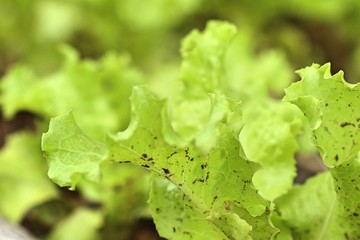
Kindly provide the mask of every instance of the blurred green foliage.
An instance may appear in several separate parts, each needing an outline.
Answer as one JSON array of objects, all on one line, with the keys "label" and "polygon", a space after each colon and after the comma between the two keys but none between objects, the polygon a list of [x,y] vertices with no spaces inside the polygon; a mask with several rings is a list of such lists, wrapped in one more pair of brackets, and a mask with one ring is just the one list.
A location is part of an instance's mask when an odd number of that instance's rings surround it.
[{"label": "blurred green foliage", "polygon": [[[254,95],[258,99],[271,97],[278,98],[283,95],[282,89],[295,79],[292,73],[295,69],[316,62],[332,62],[333,70],[345,69],[348,79],[360,80],[360,35],[358,28],[360,21],[360,2],[355,0],[323,0],[314,2],[309,0],[270,1],[202,0],[43,0],[1,0],[0,5],[0,98],[2,117],[8,121],[16,117],[17,112],[27,111],[37,116],[35,133],[21,133],[7,137],[7,142],[0,154],[0,163],[11,167],[1,168],[0,179],[7,179],[0,186],[0,195],[18,205],[17,211],[12,211],[0,201],[0,213],[13,221],[27,220],[32,215],[49,230],[37,235],[54,239],[70,239],[61,234],[62,229],[72,229],[76,219],[86,219],[88,215],[96,216],[97,221],[84,223],[94,230],[101,229],[102,239],[115,239],[114,232],[123,230],[122,239],[128,239],[132,222],[141,216],[150,217],[145,202],[149,185],[147,173],[142,169],[125,166],[117,168],[103,167],[104,176],[101,187],[82,182],[78,191],[83,203],[72,206],[67,205],[63,190],[55,189],[47,179],[41,152],[29,147],[39,144],[40,134],[45,131],[50,118],[73,110],[79,125],[94,138],[103,140],[107,133],[125,129],[130,120],[130,105],[128,100],[133,85],[148,83],[152,91],[161,98],[169,99],[174,119],[174,127],[190,139],[193,133],[202,124],[204,116],[197,116],[191,119],[185,117],[209,106],[204,97],[213,86],[205,86],[204,82],[214,84],[229,96],[247,103]],[[207,21],[212,19],[227,20],[236,24],[239,33],[225,53],[219,45],[206,36],[200,39],[198,31],[189,32],[195,28],[204,29]],[[72,209],[49,222],[45,220],[49,214],[46,208],[55,203]],[[38,188],[42,193],[35,198],[23,197],[37,194],[28,191],[28,178],[39,179]],[[197,80],[198,88],[206,88],[201,96],[192,96],[187,85],[194,84],[194,75]],[[80,208],[89,203],[95,202],[101,205],[100,211],[89,212]],[[14,168],[33,172],[20,178],[13,174]],[[214,59],[225,65],[215,70],[212,63]],[[18,185],[17,195],[11,195],[11,184]],[[192,49],[200,45],[207,49],[190,54]],[[27,155],[31,156],[25,164],[21,164]],[[225,79],[228,90],[219,81]],[[194,109],[188,107],[191,102],[196,102]],[[212,48],[210,58],[206,53]],[[192,97],[184,101],[184,96]],[[113,178],[119,174],[122,178]],[[88,237],[79,235],[79,239]],[[210,75],[203,76],[204,71]],[[124,207],[124,202],[130,205]],[[189,33],[188,37],[181,41]]]}]

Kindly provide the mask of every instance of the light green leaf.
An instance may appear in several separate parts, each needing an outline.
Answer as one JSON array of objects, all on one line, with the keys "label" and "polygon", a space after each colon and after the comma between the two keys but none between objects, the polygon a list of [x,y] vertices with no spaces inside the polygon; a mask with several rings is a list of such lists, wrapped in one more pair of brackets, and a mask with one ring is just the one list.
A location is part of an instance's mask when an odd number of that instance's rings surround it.
[{"label": "light green leaf", "polygon": [[70,239],[85,240],[97,240],[102,239],[98,235],[98,231],[102,224],[102,216],[99,212],[91,210],[79,208],[69,217],[58,224],[54,230],[53,230],[48,238],[50,240],[66,240]]},{"label": "light green leaf", "polygon": [[42,141],[42,148],[45,157],[48,161],[49,167],[48,176],[60,186],[71,186],[71,190],[75,188],[75,184],[82,178],[91,181],[98,181],[100,176],[100,164],[108,158],[108,148],[102,143],[90,138],[84,134],[75,123],[72,113],[69,113],[55,118],[51,120],[48,132],[43,134]]},{"label": "light green leaf", "polygon": [[210,21],[203,32],[194,29],[183,41],[181,47],[182,63],[180,73],[180,80],[183,85],[180,95],[175,97],[170,97],[169,112],[171,115],[171,124],[176,132],[183,138],[190,141],[193,140],[198,131],[203,128],[209,116],[211,105],[209,101],[208,94],[226,88],[224,59],[226,51],[232,39],[237,33],[235,25],[220,21]]},{"label": "light green leaf", "polygon": [[[228,239],[228,237],[213,223],[209,220],[205,214],[198,210],[191,200],[183,192],[170,182],[162,178],[154,177],[149,202],[157,229],[165,238],[170,239],[178,238],[185,239],[197,239],[201,240],[212,239],[216,240],[219,239]],[[244,222],[244,229],[250,230],[248,225]]]},{"label": "light green leaf", "polygon": [[271,201],[285,193],[292,187],[293,180],[296,175],[295,161],[294,156],[298,148],[296,140],[296,136],[300,131],[304,121],[301,111],[296,107],[288,103],[285,103],[269,101],[263,104],[259,103],[248,104],[244,111],[245,124],[240,134],[240,142],[247,159],[261,164],[263,168],[254,174],[252,180],[255,187],[259,190],[259,194]]},{"label": "light green leaf", "polygon": [[360,141],[356,140],[360,138],[360,110],[356,104],[360,97],[360,89],[358,85],[346,83],[343,77],[343,71],[332,76],[330,72],[330,63],[322,66],[314,64],[313,66],[305,68],[299,71],[302,80],[291,85],[286,91],[285,101],[289,101],[297,105],[303,111],[313,128],[313,142],[319,149],[326,165],[330,167],[338,166],[346,162],[355,158],[360,149]]},{"label": "light green leaf", "polygon": [[[80,184],[82,194],[88,199],[101,204],[102,206],[103,214],[108,221],[106,228],[109,229],[113,228],[112,231],[116,231],[117,226],[119,223],[123,225],[131,225],[136,218],[150,215],[149,213],[146,202],[148,198],[149,188],[150,187],[148,171],[143,168],[134,165],[124,164],[112,164],[108,163],[101,166],[101,178],[100,182],[96,184],[91,182],[83,181]],[[124,235],[125,229],[122,229]],[[112,224],[116,226],[111,226]]]},{"label": "light green leaf", "polygon": [[224,71],[225,76],[221,79],[226,82],[221,87],[222,91],[228,96],[241,101],[245,104],[252,101],[258,101],[261,99],[268,99],[274,97],[281,97],[283,94],[283,89],[288,86],[293,78],[293,70],[287,61],[284,53],[277,50],[263,51],[259,54],[256,53],[256,49],[254,49],[254,34],[251,29],[244,26],[241,27],[236,35],[228,45],[226,50],[226,54],[223,60],[225,68]]},{"label": "light green leaf", "polygon": [[[136,87],[131,98],[132,102],[132,120],[127,130],[111,137],[108,141],[109,151],[109,160],[115,162],[128,162],[148,168],[167,178],[185,194],[202,214],[209,218],[219,219],[223,217],[229,223],[219,225],[224,233],[232,239],[247,239],[245,238],[236,238],[246,231],[243,218],[249,218],[249,213],[253,214],[251,221],[252,231],[249,236],[258,234],[265,238],[271,238],[277,230],[269,224],[269,212],[264,210],[269,209],[269,203],[259,196],[251,184],[251,177],[258,169],[258,165],[247,161],[239,156],[239,143],[234,132],[233,117],[238,115],[233,113],[237,109],[223,109],[230,114],[219,114],[220,109],[211,113],[215,116],[224,116],[220,119],[211,116],[210,119],[216,119],[216,126],[221,134],[212,136],[217,144],[208,153],[204,153],[193,144],[189,144],[185,147],[170,146],[164,139],[163,125],[166,120],[163,116],[164,102],[157,99],[144,87]],[[81,143],[73,144],[81,149],[89,148],[85,151],[70,151],[79,153],[78,159],[85,159],[90,155],[97,154],[90,145],[87,146]],[[43,143],[44,149],[54,145],[53,151],[57,152],[56,145],[50,143],[59,141],[57,135],[48,133]],[[69,115],[59,118],[58,128],[75,128],[73,120],[67,122]],[[69,174],[73,174],[65,169],[61,173],[63,178],[70,180]],[[82,137],[83,133],[78,132],[73,137],[77,138]],[[49,158],[50,161],[61,161],[61,158]],[[238,208],[234,216],[231,209]],[[107,150],[107,146],[103,146],[103,151]],[[230,126],[227,126],[227,119],[229,119]],[[68,137],[67,141],[75,142]]]},{"label": "light green leaf", "polygon": [[260,55],[256,54],[252,41],[251,31],[246,28],[236,29],[235,25],[220,21],[210,21],[203,32],[196,30],[193,31],[183,40],[181,50],[183,60],[180,73],[180,79],[183,84],[182,94],[176,96],[176,98],[170,97],[171,101],[172,126],[177,133],[188,140],[192,140],[198,131],[203,128],[205,123],[208,118],[210,106],[207,97],[209,92],[219,91],[227,96],[243,102],[244,106],[249,102],[261,99],[268,99],[273,96],[282,96],[283,92],[283,88],[290,84],[292,77],[292,71],[283,54],[277,51],[272,51],[264,52]]},{"label": "light green leaf", "polygon": [[210,21],[202,34],[198,30],[194,30],[182,41],[181,53],[183,59],[181,69],[181,74],[180,78],[184,81],[187,96],[198,96],[205,93],[206,94],[220,88],[225,84],[224,65],[224,59],[227,47],[228,47],[230,42],[235,36],[237,32],[236,27],[233,25],[225,22],[217,21]]},{"label": "light green leaf", "polygon": [[76,52],[72,49],[66,46],[62,46],[61,51],[64,57],[62,66],[53,73],[42,77],[37,76],[33,71],[24,66],[18,66],[12,69],[2,80],[0,86],[0,102],[6,118],[11,118],[18,112],[22,110],[26,110],[42,116],[48,118],[60,115],[72,110],[78,118],[79,123],[86,131],[91,136],[100,139],[109,131],[114,131],[125,129],[129,122],[129,118],[130,104],[128,99],[133,85],[142,81],[141,75],[134,69],[129,66],[129,59],[125,56],[118,56],[112,53],[106,55],[98,61],[82,60],[81,62]]},{"label": "light green leaf", "polygon": [[[320,174],[313,178],[307,181],[305,185],[301,186],[295,186],[287,195],[282,197],[276,201],[281,218],[287,226],[293,229],[293,233],[301,239],[355,239],[359,238],[360,234],[358,227],[359,222],[356,217],[357,212],[352,212],[351,206],[344,206],[337,194],[334,187],[333,178],[329,172]],[[350,197],[356,197],[357,193],[355,193]]]},{"label": "light green leaf", "polygon": [[[299,214],[298,219],[291,220],[285,217],[288,225],[305,224],[297,226],[297,232],[306,239],[317,237],[316,239],[327,239],[331,238],[342,239],[360,239],[359,227],[360,223],[359,212],[360,200],[360,182],[358,173],[360,169],[359,155],[360,145],[358,141],[360,131],[358,124],[360,113],[359,109],[354,105],[360,97],[359,85],[349,84],[344,81],[342,72],[332,76],[330,72],[330,64],[322,66],[316,65],[300,70],[302,80],[294,84],[287,89],[285,99],[294,103],[303,111],[313,128],[313,141],[316,145],[329,169],[329,173],[324,181],[316,180],[311,181],[306,185],[283,199],[294,206],[279,207],[280,211],[293,211],[295,207],[303,208],[308,207],[307,212],[304,216],[305,209]],[[317,205],[325,206],[325,210],[319,211],[320,207],[312,213],[311,207],[316,200]],[[306,205],[304,199],[308,200],[310,192],[314,194],[312,203]],[[292,194],[301,200],[297,202],[290,199]],[[317,214],[316,217],[308,216],[309,214]],[[308,219],[315,219],[311,223],[307,222]],[[320,227],[312,229],[315,225]],[[318,196],[325,195],[325,198]]]},{"label": "light green leaf", "polygon": [[46,176],[46,160],[41,157],[40,142],[36,136],[29,133],[19,133],[8,136],[6,144],[0,153],[0,211],[1,215],[5,216],[8,220],[16,222],[21,220],[25,213],[32,208],[57,196],[56,189]]}]

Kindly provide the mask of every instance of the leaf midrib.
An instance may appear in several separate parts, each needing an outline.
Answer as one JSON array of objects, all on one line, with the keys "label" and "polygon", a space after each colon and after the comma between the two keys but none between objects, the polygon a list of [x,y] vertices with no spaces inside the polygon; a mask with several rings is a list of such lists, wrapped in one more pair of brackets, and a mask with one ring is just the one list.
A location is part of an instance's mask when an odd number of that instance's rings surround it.
[{"label": "leaf midrib", "polygon": [[327,240],[324,237],[326,234],[329,227],[331,218],[334,212],[336,203],[337,197],[335,194],[334,196],[331,203],[329,210],[326,216],[320,232],[316,239],[317,240]]}]

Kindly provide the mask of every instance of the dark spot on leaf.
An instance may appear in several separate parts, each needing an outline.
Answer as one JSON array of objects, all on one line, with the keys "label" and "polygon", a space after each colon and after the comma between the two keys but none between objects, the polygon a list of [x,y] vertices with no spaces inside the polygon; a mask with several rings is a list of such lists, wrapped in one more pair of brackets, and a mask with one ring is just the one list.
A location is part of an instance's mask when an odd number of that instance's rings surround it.
[{"label": "dark spot on leaf", "polygon": [[131,161],[130,161],[126,160],[128,161],[123,161],[123,163],[131,163]]},{"label": "dark spot on leaf", "polygon": [[145,164],[142,164],[144,165],[140,165],[146,168],[149,168],[149,165]]},{"label": "dark spot on leaf", "polygon": [[334,157],[335,161],[338,161],[339,158],[338,155],[335,155],[335,159]]},{"label": "dark spot on leaf", "polygon": [[351,126],[355,127],[355,124],[348,122],[344,122],[339,125],[342,127]]},{"label": "dark spot on leaf", "polygon": [[164,168],[162,168],[162,169],[165,174],[169,174],[170,172],[168,169]]},{"label": "dark spot on leaf", "polygon": [[207,172],[206,175],[205,180],[206,182],[209,178],[209,176],[210,172]]},{"label": "dark spot on leaf", "polygon": [[328,105],[328,103],[325,103],[325,107],[329,106]]},{"label": "dark spot on leaf", "polygon": [[174,226],[172,229],[174,233],[176,232],[176,228]]},{"label": "dark spot on leaf", "polygon": [[190,232],[186,231],[182,232],[186,235],[187,235],[191,236],[192,234]]},{"label": "dark spot on leaf", "polygon": [[359,214],[354,212],[353,215],[353,216],[357,217]]},{"label": "dark spot on leaf", "polygon": [[351,179],[351,182],[355,182],[356,180],[355,179]]},{"label": "dark spot on leaf", "polygon": [[160,213],[160,208],[157,208],[155,209],[156,213]]},{"label": "dark spot on leaf", "polygon": [[270,215],[270,210],[267,206],[265,211],[266,215]]},{"label": "dark spot on leaf", "polygon": [[219,196],[214,196],[212,203],[213,205],[214,203],[218,197]]},{"label": "dark spot on leaf", "polygon": [[177,154],[176,150],[175,152],[171,153],[168,157],[167,155],[167,159],[171,158],[173,155]]},{"label": "dark spot on leaf", "polygon": [[146,160],[148,156],[146,156],[148,155],[144,153],[141,155],[141,159]]}]

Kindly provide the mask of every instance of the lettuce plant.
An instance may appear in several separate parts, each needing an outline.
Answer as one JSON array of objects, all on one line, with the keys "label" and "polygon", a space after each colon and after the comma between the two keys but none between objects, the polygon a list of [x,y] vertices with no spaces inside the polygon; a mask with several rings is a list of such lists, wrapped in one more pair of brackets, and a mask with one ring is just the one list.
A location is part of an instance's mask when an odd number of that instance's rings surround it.
[{"label": "lettuce plant", "polygon": [[[241,34],[233,25],[222,22],[210,22],[204,32],[194,31],[183,41],[182,52],[183,60],[179,78],[182,88],[173,96],[163,99],[155,95],[146,84],[133,87],[131,98],[131,121],[126,130],[116,133],[111,133],[102,141],[91,137],[78,126],[72,111],[54,118],[50,122],[49,130],[42,137],[42,149],[49,165],[49,177],[60,186],[68,186],[73,189],[80,180],[99,181],[102,167],[117,163],[138,165],[151,171],[151,189],[148,203],[159,234],[168,239],[353,239],[360,239],[359,153],[360,111],[356,105],[360,97],[359,86],[345,82],[342,71],[331,76],[329,63],[322,66],[315,64],[300,70],[301,80],[286,87],[290,83],[285,64],[279,64],[278,78],[271,78],[261,75],[265,69],[275,71],[273,54],[266,55],[262,63],[253,68],[241,68],[248,63],[241,59],[239,52],[243,51]],[[296,173],[294,155],[302,150],[303,146],[310,143],[318,150],[329,171],[317,175],[302,185],[293,184]],[[274,93],[280,94],[285,87],[285,95],[281,102],[273,98]],[[270,85],[275,87],[269,95]]]}]

